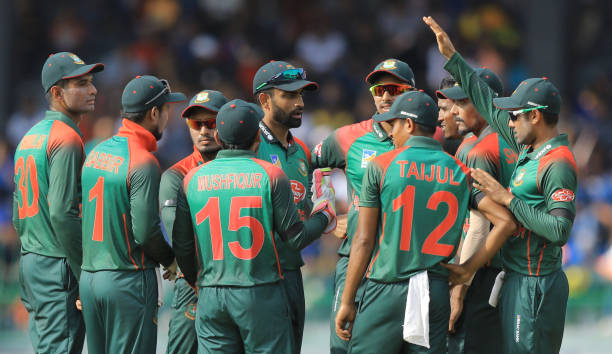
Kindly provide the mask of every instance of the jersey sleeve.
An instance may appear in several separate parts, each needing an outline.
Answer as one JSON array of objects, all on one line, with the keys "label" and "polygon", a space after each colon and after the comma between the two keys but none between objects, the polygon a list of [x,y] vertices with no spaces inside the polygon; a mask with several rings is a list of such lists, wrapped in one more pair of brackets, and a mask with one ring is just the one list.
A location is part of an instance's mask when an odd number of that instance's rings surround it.
[{"label": "jersey sleeve", "polygon": [[380,208],[380,189],[382,178],[382,168],[378,164],[376,160],[373,160],[368,166],[364,174],[362,182],[362,189],[359,202],[359,206],[374,208]]},{"label": "jersey sleeve", "polygon": [[191,216],[184,189],[182,187],[177,191],[176,200],[175,217],[173,221],[172,233],[172,243],[174,252],[176,257],[177,263],[187,281],[194,286],[197,279],[197,258],[193,226]]},{"label": "jersey sleeve", "polygon": [[300,250],[307,246],[320,237],[328,222],[327,217],[321,213],[317,213],[305,222],[301,222],[295,203],[294,203],[289,181],[286,175],[278,168],[274,167],[267,171],[270,178],[275,230],[283,240],[292,248],[296,250]]},{"label": "jersey sleeve", "polygon": [[177,197],[182,185],[183,178],[181,174],[171,169],[169,169],[162,174],[160,183],[159,198],[159,207],[163,229],[169,242],[172,243],[172,235],[177,203]]},{"label": "jersey sleeve", "polygon": [[444,67],[462,87],[466,93],[476,109],[502,138],[507,142],[509,146],[517,152],[520,151],[520,147],[516,141],[512,130],[508,125],[509,117],[509,112],[500,109],[494,106],[493,101],[495,97],[494,91],[476,74],[474,69],[468,65],[459,53],[455,53],[448,61]]},{"label": "jersey sleeve", "polygon": [[164,240],[160,225],[159,209],[151,206],[157,206],[159,203],[159,192],[160,172],[159,167],[155,161],[150,159],[137,166],[129,173],[130,193],[130,209],[132,224],[132,228],[135,242],[143,248],[145,254],[154,261],[166,266],[170,265],[173,261],[174,255],[168,243]]},{"label": "jersey sleeve", "polygon": [[311,154],[312,169],[327,167],[345,169],[346,167],[346,160],[345,155],[338,141],[338,130],[336,130],[321,142],[315,146]]},{"label": "jersey sleeve", "polygon": [[525,202],[515,197],[510,204],[510,210],[515,216],[527,229],[532,231],[556,245],[564,245],[569,238],[575,213],[575,197],[577,186],[577,181],[575,169],[568,163],[562,162],[550,163],[542,175],[540,185],[543,194],[545,198],[546,210],[539,210],[529,205]]},{"label": "jersey sleeve", "polygon": [[65,251],[70,266],[75,276],[79,279],[82,261],[82,234],[80,213],[81,193],[81,183],[80,176],[84,158],[82,143],[77,138],[71,139],[57,137],[57,139],[50,139],[48,147],[49,160],[49,187],[47,197],[49,205],[50,221],[59,242]]},{"label": "jersey sleeve", "polygon": [[[499,156],[488,149],[473,149],[468,155],[467,166],[474,169],[478,168],[490,174],[495,180],[500,181],[499,166]],[[469,205],[473,208],[477,208],[478,202],[484,197],[484,193],[477,188],[471,186],[471,183],[467,183],[470,188],[470,201]]]}]

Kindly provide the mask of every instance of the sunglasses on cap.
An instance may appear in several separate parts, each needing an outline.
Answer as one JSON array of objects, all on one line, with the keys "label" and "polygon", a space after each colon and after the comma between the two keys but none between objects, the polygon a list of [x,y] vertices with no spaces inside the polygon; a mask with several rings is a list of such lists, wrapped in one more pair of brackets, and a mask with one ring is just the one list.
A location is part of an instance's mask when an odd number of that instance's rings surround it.
[{"label": "sunglasses on cap", "polygon": [[152,98],[146,102],[145,101],[145,106],[148,105],[156,100],[163,95],[171,92],[170,86],[168,81],[164,79],[160,79],[159,81],[161,82],[164,87],[161,91]]},{"label": "sunglasses on cap", "polygon": [[369,89],[372,95],[375,96],[380,97],[384,95],[384,92],[388,92],[392,96],[396,96],[402,94],[406,92],[415,90],[415,88],[410,85],[404,84],[378,84],[370,87]]},{"label": "sunglasses on cap", "polygon": [[203,121],[187,118],[189,119],[186,119],[187,124],[191,129],[200,131],[203,126],[204,126],[208,129],[215,129],[216,127],[216,120],[214,119],[208,119]]},{"label": "sunglasses on cap", "polygon": [[305,80],[306,78],[306,71],[302,68],[296,68],[292,69],[288,69],[282,72],[278,73],[273,76],[268,80],[257,86],[256,90],[258,90],[266,86],[266,85],[283,82],[291,81],[300,79]]},{"label": "sunglasses on cap", "polygon": [[521,114],[529,112],[534,110],[543,109],[547,108],[549,106],[543,105],[541,106],[539,106],[527,108],[511,111],[509,112],[510,114],[510,120],[512,121],[516,121]]}]

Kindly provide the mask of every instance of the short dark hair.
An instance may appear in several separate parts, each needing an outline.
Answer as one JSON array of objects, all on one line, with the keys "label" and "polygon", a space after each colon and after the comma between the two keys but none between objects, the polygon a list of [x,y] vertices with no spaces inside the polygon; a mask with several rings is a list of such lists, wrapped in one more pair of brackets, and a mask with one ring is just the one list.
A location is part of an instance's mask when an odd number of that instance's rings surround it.
[{"label": "short dark hair", "polygon": [[275,92],[273,87],[262,90],[256,93],[255,98],[256,96],[256,102],[261,106],[259,99],[260,94],[264,94],[264,93],[272,97],[274,96],[274,92]]},{"label": "short dark hair", "polygon": [[248,143],[243,142],[240,144],[231,144],[221,141],[221,148],[224,150],[249,150],[253,144],[254,140],[254,138]]},{"label": "short dark hair", "polygon": [[[144,111],[138,112],[125,112],[121,109],[121,115],[122,117],[131,121],[138,124],[143,122],[146,116],[146,115],[152,108],[149,109]],[[163,104],[156,106],[160,111],[162,110]]]},{"label": "short dark hair", "polygon": [[425,125],[415,122],[416,127],[416,131],[420,134],[424,136],[428,136],[429,137],[433,136],[436,130],[436,127],[428,126],[430,125]]},{"label": "short dark hair", "polygon": [[51,88],[54,86],[58,86],[62,88],[64,88],[66,87],[68,83],[68,79],[61,79],[53,85],[49,89],[45,94],[45,97],[48,103],[51,104],[52,100]]},{"label": "short dark hair", "polygon": [[439,86],[439,90],[441,90],[455,86],[456,82],[456,81],[452,76],[448,76],[443,78]]},{"label": "short dark hair", "polygon": [[541,113],[543,117],[545,123],[549,126],[553,126],[557,124],[559,120],[559,115],[557,114],[547,113],[540,110]]}]

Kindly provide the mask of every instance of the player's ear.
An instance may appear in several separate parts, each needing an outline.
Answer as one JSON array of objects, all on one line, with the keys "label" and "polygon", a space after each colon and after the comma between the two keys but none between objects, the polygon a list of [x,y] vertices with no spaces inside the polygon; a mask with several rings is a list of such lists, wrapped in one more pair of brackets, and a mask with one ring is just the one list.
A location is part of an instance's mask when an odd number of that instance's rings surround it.
[{"label": "player's ear", "polygon": [[155,124],[159,120],[161,112],[157,106],[155,106],[149,110],[149,114],[151,122]]},{"label": "player's ear", "polygon": [[530,112],[530,116],[529,117],[532,124],[536,124],[542,120],[543,118],[542,112],[536,109]]},{"label": "player's ear", "polygon": [[216,143],[220,146],[222,146],[222,143],[219,137],[218,131],[215,129],[213,136]]},{"label": "player's ear", "polygon": [[412,119],[408,118],[409,119],[403,119],[403,127],[402,127],[406,132],[412,136],[414,133],[416,129],[416,125],[414,121]]},{"label": "player's ear", "polygon": [[268,111],[271,110],[271,97],[268,93],[264,92],[262,92],[258,94],[257,98],[259,103],[261,107],[264,111]]}]

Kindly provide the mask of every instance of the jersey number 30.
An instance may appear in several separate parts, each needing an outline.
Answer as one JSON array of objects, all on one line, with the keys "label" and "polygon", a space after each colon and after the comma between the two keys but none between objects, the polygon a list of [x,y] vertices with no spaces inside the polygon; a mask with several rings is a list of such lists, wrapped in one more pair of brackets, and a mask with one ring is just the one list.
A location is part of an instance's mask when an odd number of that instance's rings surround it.
[{"label": "jersey number 30", "polygon": [[[229,242],[228,246],[232,254],[237,258],[245,260],[249,260],[255,258],[261,250],[264,242],[264,230],[262,224],[255,218],[251,216],[240,216],[241,209],[246,208],[262,208],[262,196],[234,196],[231,200],[228,231],[237,231],[241,228],[246,227],[252,231],[253,241],[251,247],[246,249],[242,247],[238,241]],[[196,224],[199,225],[209,218],[213,260],[223,260],[224,256],[223,237],[220,218],[219,201],[219,197],[211,197],[206,204],[196,215]]]},{"label": "jersey number 30", "polygon": [[[454,246],[452,245],[437,243],[452,227],[456,221],[458,213],[458,202],[456,197],[451,192],[445,191],[439,191],[432,194],[427,202],[427,208],[431,210],[437,210],[441,202],[448,204],[448,211],[442,222],[429,234],[424,243],[422,248],[421,253],[447,257],[452,253]],[[403,207],[402,226],[400,245],[400,250],[409,252],[410,248],[415,194],[415,186],[408,185],[404,191],[399,196],[393,200],[393,210],[394,212]]]},{"label": "jersey number 30", "polygon": [[[32,217],[39,213],[39,208],[38,204],[39,196],[39,191],[37,174],[37,170],[34,158],[32,155],[28,155],[27,160],[22,157],[18,158],[15,164],[15,175],[19,177],[18,189],[19,189],[21,196],[21,205],[18,205],[18,218],[23,219],[27,217]],[[29,186],[32,191],[32,204],[29,203],[28,188]]]}]

